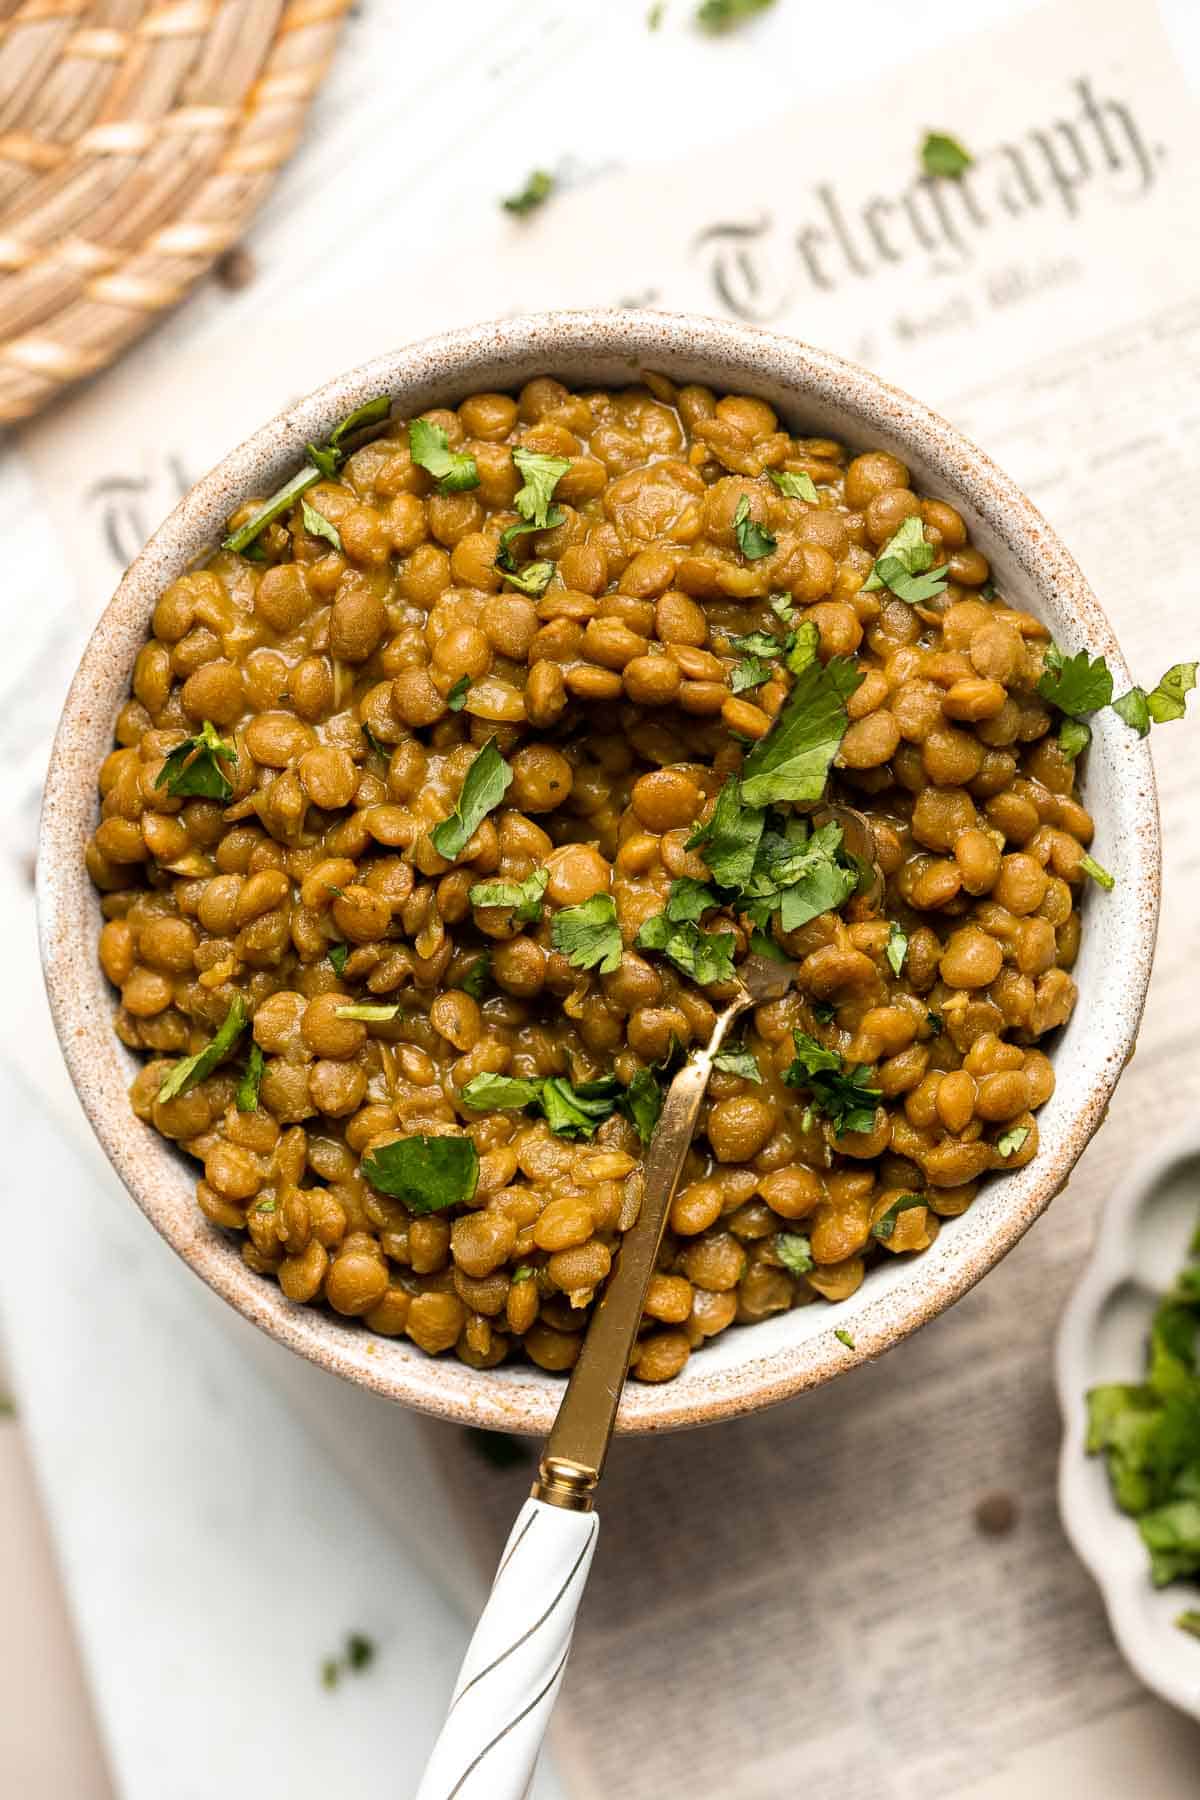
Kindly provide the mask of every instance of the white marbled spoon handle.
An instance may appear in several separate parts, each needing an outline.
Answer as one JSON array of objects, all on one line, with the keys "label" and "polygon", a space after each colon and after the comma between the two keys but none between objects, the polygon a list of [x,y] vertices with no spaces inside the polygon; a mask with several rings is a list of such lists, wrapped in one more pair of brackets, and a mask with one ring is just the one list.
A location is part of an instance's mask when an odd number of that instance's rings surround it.
[{"label": "white marbled spoon handle", "polygon": [[594,1552],[599,1523],[596,1513],[572,1511],[530,1498],[522,1508],[506,1546],[486,1605],[465,1656],[446,1721],[435,1745],[415,1800],[522,1800],[527,1792],[566,1665],[576,1616]]}]

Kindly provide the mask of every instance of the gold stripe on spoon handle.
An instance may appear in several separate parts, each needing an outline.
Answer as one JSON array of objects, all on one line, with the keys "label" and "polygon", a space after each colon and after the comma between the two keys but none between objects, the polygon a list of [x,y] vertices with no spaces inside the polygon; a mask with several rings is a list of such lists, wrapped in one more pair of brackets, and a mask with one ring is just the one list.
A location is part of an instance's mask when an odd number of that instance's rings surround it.
[{"label": "gold stripe on spoon handle", "polygon": [[717,1051],[734,1019],[754,1002],[754,996],[744,986],[717,1017],[708,1045],[694,1055],[672,1080],[645,1159],[642,1206],[636,1223],[623,1236],[614,1270],[592,1318],[553,1427],[547,1439],[532,1492],[533,1498],[578,1511],[591,1510],[593,1491],[599,1481],[671,1203],[696,1126]]}]

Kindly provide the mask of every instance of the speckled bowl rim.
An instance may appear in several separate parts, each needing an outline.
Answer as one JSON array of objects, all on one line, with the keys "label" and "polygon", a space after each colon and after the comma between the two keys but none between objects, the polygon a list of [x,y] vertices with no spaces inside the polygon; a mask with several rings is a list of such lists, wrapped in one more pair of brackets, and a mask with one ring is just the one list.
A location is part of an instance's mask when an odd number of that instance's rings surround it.
[{"label": "speckled bowl rim", "polygon": [[[83,847],[96,819],[96,776],[158,593],[220,537],[226,516],[247,494],[269,492],[342,415],[379,391],[390,392],[403,415],[455,401],[480,388],[513,388],[539,371],[612,384],[633,381],[641,368],[769,398],[788,421],[897,450],[925,482],[962,509],[1009,591],[1019,591],[1070,650],[1083,643],[1106,656],[1120,686],[1129,676],[1110,626],[1076,564],[1029,500],[986,456],[931,410],[856,365],[787,337],[728,321],[647,311],[590,310],[529,315],[452,331],[377,358],[332,380],[267,423],[189,491],[126,573],[86,649],[64,707],[46,782],[38,865],[39,919],[43,962],[54,1022],[82,1105],[113,1166],[146,1217],[210,1287],[279,1342],[376,1393],[433,1415],[480,1426],[538,1434],[549,1428],[562,1382],[526,1365],[479,1372],[285,1299],[276,1285],[249,1272],[229,1238],[206,1223],[193,1201],[194,1165],[131,1114],[126,1090],[135,1062],[112,1030],[113,998],[95,960],[100,910],[84,869]],[[837,1308],[802,1308],[714,1340],[672,1384],[627,1386],[617,1429],[644,1433],[714,1422],[781,1401],[883,1353],[955,1302],[1011,1249],[1063,1185],[1098,1124],[1134,1044],[1151,966],[1158,911],[1160,861],[1156,797],[1149,750],[1108,712],[1097,719],[1087,789],[1118,886],[1083,939],[1095,971],[1058,1054],[1059,1088],[1039,1119],[1041,1148],[1032,1163],[988,1187],[921,1257],[874,1271],[855,1296]]]}]

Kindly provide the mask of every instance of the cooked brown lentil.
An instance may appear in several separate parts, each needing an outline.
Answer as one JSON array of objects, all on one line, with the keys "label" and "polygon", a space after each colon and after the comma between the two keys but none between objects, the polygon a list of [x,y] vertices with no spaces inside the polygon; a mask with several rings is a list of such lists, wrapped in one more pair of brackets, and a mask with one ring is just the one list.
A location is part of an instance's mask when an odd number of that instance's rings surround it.
[{"label": "cooked brown lentil", "polygon": [[[223,549],[163,592],[100,778],[101,818],[86,857],[103,902],[100,963],[122,996],[115,1027],[126,1045],[153,1053],[131,1086],[134,1111],[203,1164],[197,1203],[285,1293],[483,1369],[522,1352],[546,1370],[571,1368],[592,1300],[640,1203],[641,1140],[617,1113],[587,1142],[567,1141],[517,1111],[471,1112],[460,1094],[479,1074],[623,1080],[709,1032],[711,998],[632,941],[678,877],[709,875],[687,840],[784,705],[792,679],[778,662],[752,693],[734,696],[732,637],[778,624],[768,598],[782,596],[819,632],[821,658],[853,656],[861,674],[831,788],[869,817],[886,886],[880,904],[856,897],[778,940],[799,966],[793,992],[757,1009],[746,1037],[764,1079],[718,1071],[673,1205],[633,1367],[641,1380],[670,1380],[708,1337],[799,1304],[847,1299],[877,1257],[918,1252],[970,1204],[985,1173],[1029,1162],[1054,1072],[1035,1043],[1071,1015],[1081,855],[1093,831],[1036,690],[1047,630],[990,588],[988,567],[951,504],[916,492],[896,457],[789,434],[766,403],[654,378],[623,392],[572,391],[549,377],[424,416],[475,462],[478,486],[449,494],[412,458],[408,427],[394,420],[307,496],[340,537],[340,550],[305,530],[299,506],[266,527],[251,557]],[[416,1215],[363,1178],[364,1154],[411,1135],[469,1134],[481,1159],[477,1193],[450,1216]],[[880,1096],[870,1129],[840,1136],[783,1080],[798,1029],[866,1069]],[[168,1101],[158,1091],[175,1060],[208,1042],[240,995],[264,1060],[257,1110],[239,1112],[229,1063]],[[541,595],[519,592],[497,562],[501,531],[519,522],[513,447],[565,459],[550,525],[518,539],[517,572],[536,559],[555,568]],[[430,836],[454,808],[473,757],[490,737],[508,761],[513,783],[452,866]],[[916,605],[864,585],[880,548],[911,519],[948,569],[944,592]],[[553,945],[552,916],[602,893],[614,897],[624,949],[611,973],[583,973]],[[235,745],[229,800],[172,797],[159,780],[165,757],[207,721]],[[548,877],[540,922],[469,900],[480,879],[520,882],[539,869]],[[757,559],[741,554],[735,515],[743,498],[775,544]],[[814,1267],[794,1274],[776,1244],[801,1222]],[[767,472],[811,476],[819,504],[784,495]],[[338,1011],[350,1002],[400,1003],[394,1016],[357,1020]],[[888,962],[889,920],[908,934],[901,975]],[[490,985],[462,989],[489,949]]]}]

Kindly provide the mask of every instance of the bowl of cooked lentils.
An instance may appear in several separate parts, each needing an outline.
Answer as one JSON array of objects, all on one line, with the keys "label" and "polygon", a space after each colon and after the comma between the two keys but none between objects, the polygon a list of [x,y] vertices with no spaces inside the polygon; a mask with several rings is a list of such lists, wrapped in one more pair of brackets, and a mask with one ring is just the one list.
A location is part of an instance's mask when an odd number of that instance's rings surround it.
[{"label": "bowl of cooked lentils", "polygon": [[87,649],[67,703],[48,778],[38,879],[50,1002],[73,1079],[109,1158],[151,1223],[213,1288],[282,1343],[383,1395],[453,1419],[531,1433],[546,1429],[641,1194],[642,1161],[670,1074],[707,1035],[746,955],[786,958],[796,971],[787,995],[755,1009],[720,1056],[653,1277],[619,1423],[631,1432],[703,1423],[783,1399],[881,1353],[956,1300],[1007,1252],[1068,1179],[1132,1050],[1152,956],[1160,873],[1153,773],[1120,649],[1077,567],[1026,497],[944,421],[862,369],[788,339],[719,321],[637,312],[547,314],[449,333],[339,377],[271,422],[193,488],[128,571]]}]

